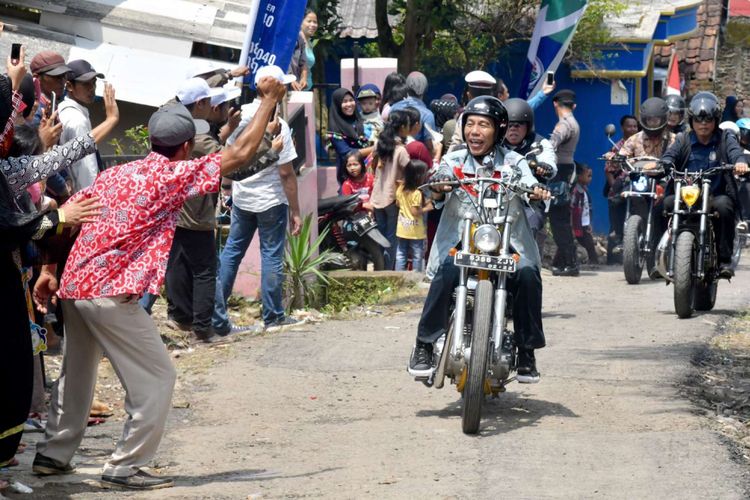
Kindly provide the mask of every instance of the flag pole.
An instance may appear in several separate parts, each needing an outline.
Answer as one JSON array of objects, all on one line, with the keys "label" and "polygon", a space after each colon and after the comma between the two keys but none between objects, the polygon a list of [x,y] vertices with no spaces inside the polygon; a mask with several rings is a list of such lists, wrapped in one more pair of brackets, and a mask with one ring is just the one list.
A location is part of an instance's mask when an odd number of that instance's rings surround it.
[{"label": "flag pole", "polygon": [[[238,65],[242,66],[247,64],[252,37],[260,6],[260,0],[251,0],[249,17]],[[242,84],[244,77],[237,77],[235,81],[237,83]]]}]

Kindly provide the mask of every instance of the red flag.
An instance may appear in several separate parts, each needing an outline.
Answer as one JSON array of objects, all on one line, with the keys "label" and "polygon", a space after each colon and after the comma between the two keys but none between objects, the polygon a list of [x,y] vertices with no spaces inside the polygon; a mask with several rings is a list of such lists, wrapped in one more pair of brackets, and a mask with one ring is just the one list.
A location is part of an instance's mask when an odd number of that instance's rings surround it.
[{"label": "red flag", "polygon": [[681,93],[680,77],[679,72],[677,60],[675,55],[672,60],[671,66],[668,77],[667,84],[667,88],[666,95],[680,95]]}]

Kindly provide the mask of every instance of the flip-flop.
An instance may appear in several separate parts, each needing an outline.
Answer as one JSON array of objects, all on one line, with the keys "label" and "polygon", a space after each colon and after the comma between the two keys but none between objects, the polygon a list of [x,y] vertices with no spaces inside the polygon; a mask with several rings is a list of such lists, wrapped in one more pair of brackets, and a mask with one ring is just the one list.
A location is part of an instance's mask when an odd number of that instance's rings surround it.
[{"label": "flip-flop", "polygon": [[87,426],[92,426],[101,424],[107,421],[106,420],[105,418],[95,417],[90,417],[88,420]]},{"label": "flip-flop", "polygon": [[10,460],[5,466],[6,467],[15,467],[19,465],[19,462],[15,457],[11,459]]},{"label": "flip-flop", "polygon": [[0,491],[4,490],[8,488],[9,488],[10,484],[9,482],[4,480],[0,479]]},{"label": "flip-flop", "polygon": [[25,443],[19,443],[17,450],[17,454],[21,454],[24,453],[27,447],[27,444]]}]

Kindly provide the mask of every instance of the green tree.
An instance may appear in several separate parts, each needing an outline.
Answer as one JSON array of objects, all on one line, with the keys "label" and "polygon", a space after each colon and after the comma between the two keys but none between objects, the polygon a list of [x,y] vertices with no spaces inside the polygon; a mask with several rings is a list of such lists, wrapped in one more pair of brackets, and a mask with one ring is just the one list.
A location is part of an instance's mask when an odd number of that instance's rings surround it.
[{"label": "green tree", "polygon": [[[401,71],[408,72],[418,67],[434,67],[445,73],[466,72],[473,69],[482,69],[498,59],[502,49],[518,41],[528,40],[532,34],[540,0],[478,0],[471,2],[460,0],[376,0],[376,19],[379,35],[377,42],[369,45],[366,51],[368,55],[380,55],[398,58]],[[618,15],[625,7],[624,0],[589,0],[588,8],[577,30],[568,52],[568,60],[592,63],[601,53],[599,48],[610,41],[608,28],[603,22],[606,15]]]}]

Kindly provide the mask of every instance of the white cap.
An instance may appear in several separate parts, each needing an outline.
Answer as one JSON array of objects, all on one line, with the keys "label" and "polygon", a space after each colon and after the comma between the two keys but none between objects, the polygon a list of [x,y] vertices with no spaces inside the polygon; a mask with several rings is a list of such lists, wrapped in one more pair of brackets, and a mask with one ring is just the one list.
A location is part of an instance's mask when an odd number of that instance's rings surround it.
[{"label": "white cap", "polygon": [[240,97],[241,93],[241,89],[238,87],[225,87],[221,89],[222,93],[211,97],[211,107],[218,106],[228,101],[230,101]]},{"label": "white cap", "polygon": [[497,83],[495,78],[488,73],[480,70],[476,70],[469,73],[465,76],[465,82],[468,84],[475,84],[494,85]]},{"label": "white cap", "polygon": [[722,130],[729,130],[736,134],[737,135],[739,135],[740,131],[740,129],[735,122],[731,121],[725,121],[719,124],[719,128]]},{"label": "white cap", "polygon": [[199,101],[206,98],[210,98],[223,93],[223,89],[219,88],[211,88],[205,80],[201,78],[190,78],[182,83],[176,92],[176,96],[183,105],[188,105]]},{"label": "white cap", "polygon": [[259,68],[256,72],[254,80],[256,86],[263,77],[271,77],[286,85],[296,81],[296,76],[289,74],[285,74],[283,70],[279,67],[274,65],[270,65]]}]

